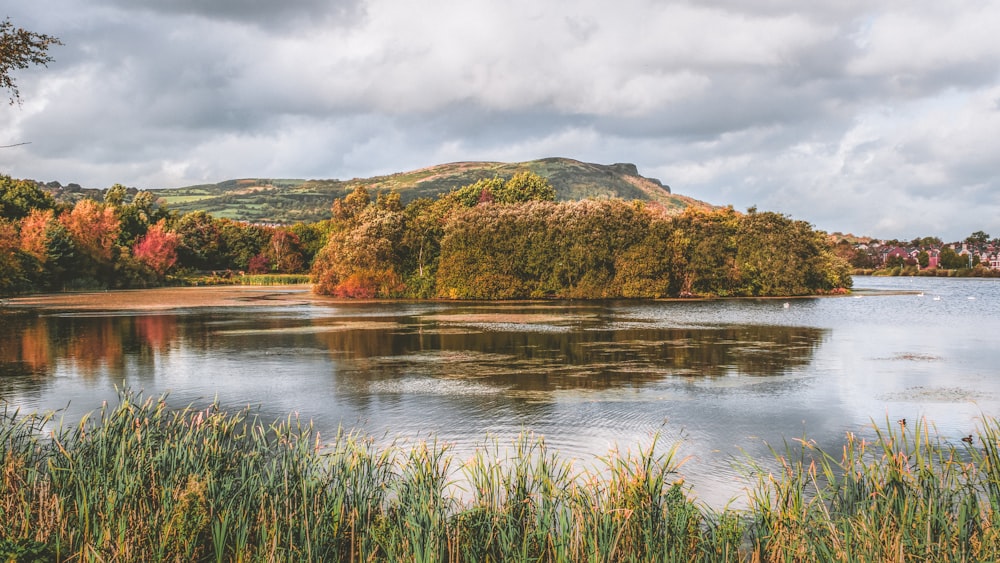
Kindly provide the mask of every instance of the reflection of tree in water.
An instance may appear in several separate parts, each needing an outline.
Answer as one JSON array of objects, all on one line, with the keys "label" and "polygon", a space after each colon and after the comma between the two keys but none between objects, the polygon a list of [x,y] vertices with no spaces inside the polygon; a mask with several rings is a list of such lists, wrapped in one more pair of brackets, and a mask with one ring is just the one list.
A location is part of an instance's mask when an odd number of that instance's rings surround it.
[{"label": "reflection of tree in water", "polygon": [[121,316],[47,316],[19,315],[0,326],[0,373],[13,376],[26,375],[45,377],[58,365],[64,365],[86,378],[98,377],[102,372],[118,378],[125,373],[126,358],[133,359],[137,368],[152,368],[157,353],[167,353],[171,342],[177,334],[177,318],[171,315]]},{"label": "reflection of tree in water", "polygon": [[555,389],[600,389],[642,384],[674,377],[740,375],[753,376],[779,375],[809,363],[825,332],[821,329],[777,326],[733,326],[698,328],[665,328],[610,325],[591,311],[564,311],[566,319],[536,324],[466,324],[406,314],[367,316],[308,318],[241,310],[181,314],[8,316],[0,327],[0,375],[45,377],[61,365],[86,378],[106,376],[121,378],[131,369],[153,372],[157,358],[180,346],[227,358],[240,353],[252,370],[254,354],[280,350],[294,364],[296,353],[324,348],[336,365],[337,384],[359,389],[372,383],[416,376],[473,382],[520,391],[549,391]]},{"label": "reflection of tree in water", "polygon": [[337,377],[358,378],[358,383],[396,379],[409,375],[475,380],[518,390],[539,391],[567,388],[604,388],[658,381],[666,377],[716,376],[731,375],[762,376],[780,375],[809,363],[824,334],[824,330],[805,327],[767,326],[732,326],[716,328],[631,328],[618,330],[605,328],[558,330],[474,330],[423,324],[404,330],[366,330],[318,333],[317,338],[344,361]]}]

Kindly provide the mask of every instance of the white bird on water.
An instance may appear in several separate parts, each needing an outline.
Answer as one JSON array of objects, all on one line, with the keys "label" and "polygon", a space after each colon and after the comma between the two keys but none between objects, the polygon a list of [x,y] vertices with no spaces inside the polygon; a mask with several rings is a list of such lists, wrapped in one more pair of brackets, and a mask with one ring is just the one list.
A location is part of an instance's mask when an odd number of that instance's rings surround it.
[{"label": "white bird on water", "polygon": [[786,302],[783,304],[783,308],[788,309],[786,308],[790,308],[790,303]]}]

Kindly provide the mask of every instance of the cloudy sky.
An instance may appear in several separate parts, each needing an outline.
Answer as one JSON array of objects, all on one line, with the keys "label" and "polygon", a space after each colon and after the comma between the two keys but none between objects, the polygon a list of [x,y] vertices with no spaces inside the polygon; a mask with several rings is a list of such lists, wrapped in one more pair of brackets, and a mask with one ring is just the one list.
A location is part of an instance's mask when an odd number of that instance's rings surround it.
[{"label": "cloudy sky", "polygon": [[117,182],[142,188],[174,187],[241,177],[354,178],[461,160],[519,161],[558,155],[596,163],[631,162],[681,193],[713,203],[780,211],[826,230],[906,239],[934,234],[953,241],[979,229],[1000,237],[1000,4],[994,0],[693,0],[689,1],[477,0],[35,0],[11,2],[0,13],[22,28],[58,36],[66,45],[53,48],[54,64],[16,73],[23,103],[0,109],[0,144],[31,143],[0,150],[0,174],[102,188]]}]

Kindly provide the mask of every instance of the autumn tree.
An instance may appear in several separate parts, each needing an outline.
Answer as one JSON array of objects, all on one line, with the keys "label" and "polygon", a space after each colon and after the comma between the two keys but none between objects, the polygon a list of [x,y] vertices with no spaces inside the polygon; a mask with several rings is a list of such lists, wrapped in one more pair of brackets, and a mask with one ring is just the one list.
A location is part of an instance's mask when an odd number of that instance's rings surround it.
[{"label": "autumn tree", "polygon": [[280,273],[296,273],[301,272],[304,265],[301,243],[297,235],[286,229],[280,228],[273,232],[264,254],[267,258],[271,270]]},{"label": "autumn tree", "polygon": [[119,234],[120,224],[113,209],[85,198],[78,202],[71,211],[67,211],[59,216],[58,221],[64,226],[81,258],[85,259],[85,274],[98,281],[105,282],[110,281],[117,239]]},{"label": "autumn tree", "polygon": [[12,22],[8,18],[0,22],[0,88],[6,89],[10,95],[10,103],[13,104],[20,101],[20,94],[13,74],[15,70],[24,69],[37,65],[45,66],[54,59],[47,53],[50,46],[63,44],[57,38],[47,35],[29,31],[21,28],[15,28]]},{"label": "autumn tree", "polygon": [[402,279],[397,268],[404,221],[404,217],[398,194],[380,195],[373,204],[365,187],[359,187],[343,199],[338,199],[333,206],[333,225],[328,242],[317,256],[312,269],[316,292],[343,297],[371,298],[394,296],[402,290]]},{"label": "autumn tree", "polygon": [[160,220],[149,228],[144,236],[136,242],[132,249],[132,256],[161,278],[177,263],[177,250],[180,237],[174,232],[167,230],[166,220]]},{"label": "autumn tree", "polygon": [[676,253],[675,229],[672,218],[667,216],[659,209],[647,209],[648,219],[642,239],[623,251],[617,256],[614,268],[615,276],[611,285],[624,298],[658,298],[676,296],[680,293],[680,278],[678,274],[686,263],[685,257]]},{"label": "autumn tree", "polygon": [[54,220],[54,211],[50,209],[43,210],[35,209],[20,222],[20,248],[30,254],[43,263],[47,260],[49,233],[49,226]]}]

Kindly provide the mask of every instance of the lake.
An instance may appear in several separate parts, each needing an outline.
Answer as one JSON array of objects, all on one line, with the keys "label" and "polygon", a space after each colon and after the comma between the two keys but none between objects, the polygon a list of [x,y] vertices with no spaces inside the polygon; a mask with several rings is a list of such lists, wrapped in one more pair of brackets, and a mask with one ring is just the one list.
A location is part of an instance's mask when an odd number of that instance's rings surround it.
[{"label": "lake", "polygon": [[837,453],[846,432],[872,436],[871,423],[926,417],[948,442],[975,432],[980,415],[1000,416],[1000,280],[965,279],[856,277],[854,296],[825,298],[700,301],[526,302],[347,302],[317,299],[293,305],[250,304],[238,307],[183,308],[151,312],[75,312],[44,308],[0,316],[0,399],[23,412],[56,410],[70,423],[115,397],[122,384],[149,394],[170,393],[170,404],[203,406],[216,399],[227,409],[253,405],[267,421],[297,413],[331,437],[339,428],[358,429],[381,440],[436,438],[462,459],[489,436],[507,444],[525,430],[545,437],[548,447],[589,464],[613,447],[635,450],[659,433],[662,447],[677,443],[687,462],[680,471],[700,499],[721,506],[744,488],[738,461],[747,456],[766,460],[769,448],[804,436]]}]

